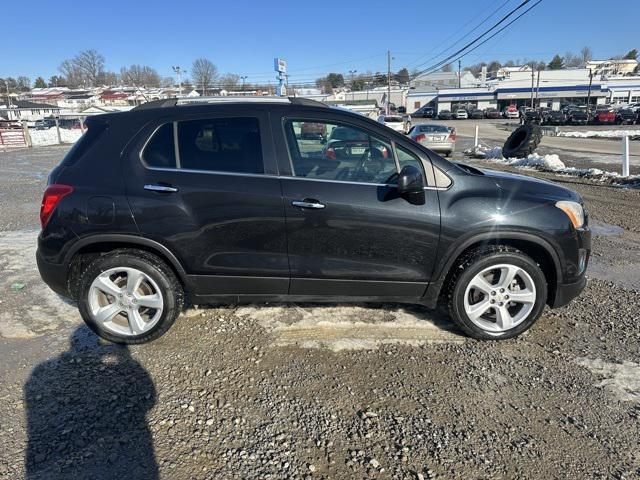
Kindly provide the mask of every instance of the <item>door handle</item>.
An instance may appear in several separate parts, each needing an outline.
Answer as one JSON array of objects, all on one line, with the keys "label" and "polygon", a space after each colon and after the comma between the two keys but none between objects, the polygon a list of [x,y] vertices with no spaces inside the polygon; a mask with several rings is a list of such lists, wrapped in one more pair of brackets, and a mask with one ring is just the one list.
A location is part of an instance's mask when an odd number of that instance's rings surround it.
[{"label": "door handle", "polygon": [[309,209],[324,209],[325,205],[313,199],[305,199],[301,201],[296,200],[292,201],[292,206],[297,207]]},{"label": "door handle", "polygon": [[178,190],[177,188],[167,185],[150,184],[146,184],[143,189],[147,190],[159,192],[163,192],[170,193],[177,192]]}]

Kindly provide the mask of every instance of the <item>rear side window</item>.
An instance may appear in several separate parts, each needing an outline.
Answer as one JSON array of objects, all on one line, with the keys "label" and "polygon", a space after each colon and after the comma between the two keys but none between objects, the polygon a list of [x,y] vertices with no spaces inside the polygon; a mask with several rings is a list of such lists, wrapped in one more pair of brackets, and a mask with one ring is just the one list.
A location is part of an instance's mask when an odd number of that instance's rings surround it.
[{"label": "rear side window", "polygon": [[176,159],[174,142],[173,123],[163,125],[156,130],[144,149],[142,157],[147,166],[157,168],[176,168]]},{"label": "rear side window", "polygon": [[141,156],[146,166],[153,168],[166,168],[205,171],[260,174],[264,172],[262,151],[258,120],[254,118],[223,118],[219,119],[202,119],[176,122],[165,124],[157,129],[146,144]]},{"label": "rear side window", "polygon": [[229,118],[227,119],[215,119],[197,120],[178,122],[178,139],[180,166],[184,169],[211,171],[245,173],[264,173],[264,169],[258,120],[254,118]]}]

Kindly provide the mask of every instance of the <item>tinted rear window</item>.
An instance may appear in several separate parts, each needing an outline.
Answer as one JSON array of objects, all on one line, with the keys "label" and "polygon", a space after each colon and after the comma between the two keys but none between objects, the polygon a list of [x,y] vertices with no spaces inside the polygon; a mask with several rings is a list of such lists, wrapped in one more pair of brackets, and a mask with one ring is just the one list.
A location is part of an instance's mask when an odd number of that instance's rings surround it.
[{"label": "tinted rear window", "polygon": [[427,133],[447,133],[449,132],[449,128],[445,126],[441,125],[420,125],[419,130],[420,128],[420,132]]},{"label": "tinted rear window", "polygon": [[73,164],[86,153],[89,149],[102,135],[107,130],[108,124],[104,122],[92,121],[88,121],[86,131],[68,152],[65,156],[62,162],[62,165],[68,166]]}]

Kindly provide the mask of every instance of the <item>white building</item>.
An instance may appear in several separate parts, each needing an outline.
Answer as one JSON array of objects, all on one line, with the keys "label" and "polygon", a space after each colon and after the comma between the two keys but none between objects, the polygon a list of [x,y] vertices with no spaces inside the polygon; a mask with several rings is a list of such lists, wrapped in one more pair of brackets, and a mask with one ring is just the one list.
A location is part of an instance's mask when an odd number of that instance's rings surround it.
[{"label": "white building", "polygon": [[11,100],[11,104],[0,105],[0,118],[11,121],[26,121],[30,123],[49,117],[59,115],[60,109],[59,107],[46,104],[22,100]]},{"label": "white building", "polygon": [[610,60],[588,61],[585,65],[587,69],[591,69],[594,75],[599,76],[630,75],[632,75],[636,70],[638,66],[638,61],[631,59],[612,59]]}]

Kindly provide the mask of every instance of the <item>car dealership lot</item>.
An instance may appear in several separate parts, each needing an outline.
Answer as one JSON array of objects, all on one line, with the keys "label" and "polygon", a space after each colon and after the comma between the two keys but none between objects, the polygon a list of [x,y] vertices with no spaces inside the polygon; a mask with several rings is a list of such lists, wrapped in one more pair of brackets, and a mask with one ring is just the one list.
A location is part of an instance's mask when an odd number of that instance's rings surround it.
[{"label": "car dealership lot", "polygon": [[[640,454],[636,444],[640,434],[640,293],[640,191],[610,187],[575,178],[525,171],[563,183],[583,194],[594,232],[590,283],[582,296],[565,308],[546,312],[532,330],[518,339],[498,343],[472,341],[459,334],[441,314],[410,306],[324,305],[259,305],[190,308],[167,334],[156,342],[127,349],[98,342],[82,323],[75,309],[51,293],[38,278],[34,258],[38,206],[48,170],[63,156],[66,147],[47,147],[0,153],[0,203],[4,209],[0,221],[0,416],[3,420],[0,432],[0,478],[24,477],[27,446],[29,479],[92,474],[90,465],[106,466],[131,478],[146,478],[157,468],[162,478],[277,478],[289,477],[334,478],[432,478],[632,478],[640,473]],[[476,120],[451,121],[461,137],[455,158],[461,159]],[[499,145],[502,132],[491,121],[480,121],[482,140]],[[570,161],[591,166],[605,163],[598,152],[575,153]],[[510,169],[490,161],[472,161],[475,166]],[[568,152],[585,139],[566,138]],[[545,136],[540,149],[550,149]]]}]

